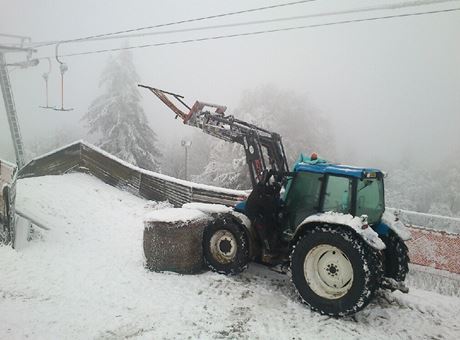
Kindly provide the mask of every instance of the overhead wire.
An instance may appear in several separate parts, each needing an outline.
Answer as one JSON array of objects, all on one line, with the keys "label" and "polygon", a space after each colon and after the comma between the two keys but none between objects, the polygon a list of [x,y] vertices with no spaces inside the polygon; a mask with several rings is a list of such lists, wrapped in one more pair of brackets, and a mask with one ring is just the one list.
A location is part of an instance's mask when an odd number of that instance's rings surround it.
[{"label": "overhead wire", "polygon": [[105,37],[146,30],[188,23],[196,22],[213,19],[249,13],[284,7],[302,4],[316,1],[318,0],[297,0],[299,1],[294,1],[272,5],[242,10],[212,15],[176,21],[166,23],[147,26],[107,33],[88,36],[80,38],[66,40],[62,40],[50,42],[39,43],[32,45],[36,48],[54,45],[58,43],[66,43],[90,40]]},{"label": "overhead wire", "polygon": [[[460,11],[460,7],[456,8],[410,13],[406,13],[374,17],[358,19],[353,19],[323,23],[305,25],[281,28],[230,34],[207,37],[189,39],[140,45],[104,49],[89,51],[64,54],[60,55],[60,57],[68,57],[95,54],[125,50],[139,49],[143,48],[164,46],[169,45],[176,45],[197,42],[225,39],[238,37],[251,36],[280,32],[292,31],[297,30],[347,24],[357,23],[369,21],[375,21],[409,17],[453,12]],[[44,59],[49,57],[42,57],[38,59]]]},{"label": "overhead wire", "polygon": [[338,15],[351,14],[374,11],[400,9],[419,6],[424,6],[436,3],[437,4],[445,2],[454,2],[459,0],[415,0],[402,3],[397,3],[375,6],[369,6],[361,8],[310,14],[276,18],[256,20],[241,22],[196,27],[175,29],[169,30],[148,32],[129,34],[121,34],[119,35],[116,33],[99,36],[95,36],[91,38],[82,38],[79,40],[58,41],[45,43],[40,43],[35,47],[40,47],[52,45],[53,43],[74,42],[81,42],[107,40],[133,38],[157,35],[180,33],[215,29],[228,28],[269,23],[281,22],[306,19],[320,17]]}]

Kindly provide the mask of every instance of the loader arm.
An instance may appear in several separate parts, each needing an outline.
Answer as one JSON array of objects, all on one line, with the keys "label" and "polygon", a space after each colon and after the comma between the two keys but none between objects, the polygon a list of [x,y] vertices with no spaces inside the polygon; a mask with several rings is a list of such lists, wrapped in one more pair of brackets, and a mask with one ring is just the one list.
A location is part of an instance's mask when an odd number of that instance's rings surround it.
[{"label": "loader arm", "polygon": [[[190,108],[183,100],[183,96],[170,92],[144,85],[137,86],[148,89],[176,114],[176,118],[180,117],[185,124],[199,128],[205,133],[220,139],[233,143],[238,143],[244,147],[247,162],[253,187],[265,178],[264,174],[271,173],[278,182],[283,181],[284,173],[288,173],[288,167],[284,148],[281,136],[278,134],[259,127],[255,125],[238,119],[230,115],[225,115],[226,107],[219,105],[198,101]],[[179,108],[173,100],[181,104],[186,110]]]}]

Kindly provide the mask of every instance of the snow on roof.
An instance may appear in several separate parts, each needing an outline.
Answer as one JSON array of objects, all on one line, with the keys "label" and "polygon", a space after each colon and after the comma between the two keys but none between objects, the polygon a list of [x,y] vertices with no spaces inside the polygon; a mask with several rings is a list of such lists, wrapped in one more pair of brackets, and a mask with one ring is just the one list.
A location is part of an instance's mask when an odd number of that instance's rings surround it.
[{"label": "snow on roof", "polygon": [[295,171],[302,171],[318,173],[341,174],[354,177],[361,178],[365,172],[383,173],[379,170],[374,168],[363,168],[351,166],[337,164],[333,164],[325,162],[312,163],[308,162],[301,162],[296,164]]}]

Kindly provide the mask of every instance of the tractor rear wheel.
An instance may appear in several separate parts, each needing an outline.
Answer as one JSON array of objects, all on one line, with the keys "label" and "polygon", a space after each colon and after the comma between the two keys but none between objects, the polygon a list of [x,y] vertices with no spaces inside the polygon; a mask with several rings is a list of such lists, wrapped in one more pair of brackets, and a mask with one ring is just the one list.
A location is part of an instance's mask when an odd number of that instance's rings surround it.
[{"label": "tractor rear wheel", "polygon": [[404,281],[409,270],[408,263],[410,262],[408,254],[408,249],[404,241],[399,238],[393,231],[390,231],[388,236],[381,237],[386,246],[383,252],[384,257],[385,277],[388,277],[400,282]]},{"label": "tractor rear wheel", "polygon": [[225,218],[218,218],[212,222],[205,228],[203,236],[203,250],[205,262],[210,269],[221,274],[234,275],[239,273],[246,269],[249,261],[249,248],[248,240],[245,233],[239,225],[233,221]]},{"label": "tractor rear wheel", "polygon": [[330,316],[343,316],[355,313],[365,307],[373,297],[379,283],[382,271],[380,256],[354,232],[346,227],[336,226],[321,226],[307,232],[300,238],[291,254],[291,264],[292,280],[301,298],[311,309]]}]

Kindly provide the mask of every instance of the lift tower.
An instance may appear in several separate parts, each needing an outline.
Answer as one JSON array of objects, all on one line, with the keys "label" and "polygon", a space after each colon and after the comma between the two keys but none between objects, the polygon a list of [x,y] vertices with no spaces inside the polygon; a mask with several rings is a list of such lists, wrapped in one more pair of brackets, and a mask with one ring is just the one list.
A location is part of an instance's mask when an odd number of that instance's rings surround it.
[{"label": "lift tower", "polygon": [[19,169],[25,164],[24,153],[24,148],[14,100],[11,83],[9,77],[5,55],[6,53],[17,52],[25,52],[29,54],[35,50],[13,45],[0,45],[0,84],[2,91],[7,117],[15,152],[16,160]]}]

